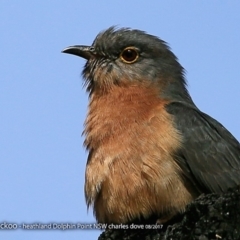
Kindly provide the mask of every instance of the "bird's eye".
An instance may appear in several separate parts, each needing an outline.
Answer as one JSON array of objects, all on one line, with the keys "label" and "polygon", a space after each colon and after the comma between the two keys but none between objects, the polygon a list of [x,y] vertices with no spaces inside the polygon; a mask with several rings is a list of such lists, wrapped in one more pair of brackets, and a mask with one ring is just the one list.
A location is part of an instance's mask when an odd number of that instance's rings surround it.
[{"label": "bird's eye", "polygon": [[120,57],[123,62],[128,63],[133,63],[138,59],[139,55],[137,51],[134,47],[128,47],[126,48],[121,52]]}]

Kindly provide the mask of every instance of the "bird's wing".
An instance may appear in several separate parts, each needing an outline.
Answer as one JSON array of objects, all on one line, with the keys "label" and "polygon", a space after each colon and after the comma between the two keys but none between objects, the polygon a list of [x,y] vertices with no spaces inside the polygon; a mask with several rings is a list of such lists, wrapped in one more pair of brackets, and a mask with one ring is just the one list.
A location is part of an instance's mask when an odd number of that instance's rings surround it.
[{"label": "bird's wing", "polygon": [[232,135],[229,131],[224,128],[220,123],[206,114],[198,110],[196,107],[179,102],[175,102],[166,106],[167,111],[174,116],[176,127],[182,135],[183,139],[182,147],[174,156],[179,165],[182,169],[187,178],[194,182],[203,192],[215,192],[217,193],[225,191],[229,188],[240,184],[240,144]]}]

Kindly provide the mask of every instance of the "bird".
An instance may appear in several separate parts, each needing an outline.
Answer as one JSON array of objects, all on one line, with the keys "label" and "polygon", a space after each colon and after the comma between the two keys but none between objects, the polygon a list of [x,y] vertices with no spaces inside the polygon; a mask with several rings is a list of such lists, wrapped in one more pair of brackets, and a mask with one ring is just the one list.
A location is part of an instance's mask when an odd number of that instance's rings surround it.
[{"label": "bird", "polygon": [[88,111],[85,122],[83,133],[85,137],[84,144],[88,152],[85,174],[85,184],[84,188],[87,207],[92,206],[97,223],[111,223],[118,224],[150,219],[153,215],[161,223],[169,222],[176,215],[185,211],[187,205],[202,194],[217,193],[222,193],[240,184],[240,145],[237,139],[222,125],[216,120],[200,110],[193,101],[189,93],[184,69],[166,42],[158,37],[137,29],[127,28],[118,28],[114,26],[100,32],[90,46],[80,45],[75,45],[65,48],[62,52],[78,56],[86,60],[82,73],[86,90],[89,95]]}]

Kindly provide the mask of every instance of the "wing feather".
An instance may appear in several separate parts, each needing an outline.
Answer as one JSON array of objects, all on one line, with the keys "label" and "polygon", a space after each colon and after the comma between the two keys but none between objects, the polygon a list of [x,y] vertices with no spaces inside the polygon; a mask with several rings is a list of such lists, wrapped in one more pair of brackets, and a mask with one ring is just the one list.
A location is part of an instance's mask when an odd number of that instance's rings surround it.
[{"label": "wing feather", "polygon": [[230,188],[240,184],[240,144],[232,135],[232,134],[213,118],[202,112],[194,106],[179,102],[175,102],[170,104],[166,107],[167,111],[173,115],[174,117],[176,127],[179,131],[183,138],[182,148],[175,154],[175,158],[181,168],[182,168],[186,178],[194,183],[197,188],[202,192],[223,192]]}]

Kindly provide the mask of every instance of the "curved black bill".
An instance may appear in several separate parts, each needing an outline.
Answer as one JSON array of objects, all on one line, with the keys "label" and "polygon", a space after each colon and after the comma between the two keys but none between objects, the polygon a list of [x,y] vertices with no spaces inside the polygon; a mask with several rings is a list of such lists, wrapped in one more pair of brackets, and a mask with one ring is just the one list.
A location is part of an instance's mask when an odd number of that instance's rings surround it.
[{"label": "curved black bill", "polygon": [[75,46],[70,46],[66,48],[61,52],[71,54],[87,59],[87,60],[90,59],[93,55],[94,57],[94,48],[91,46],[73,45]]}]

